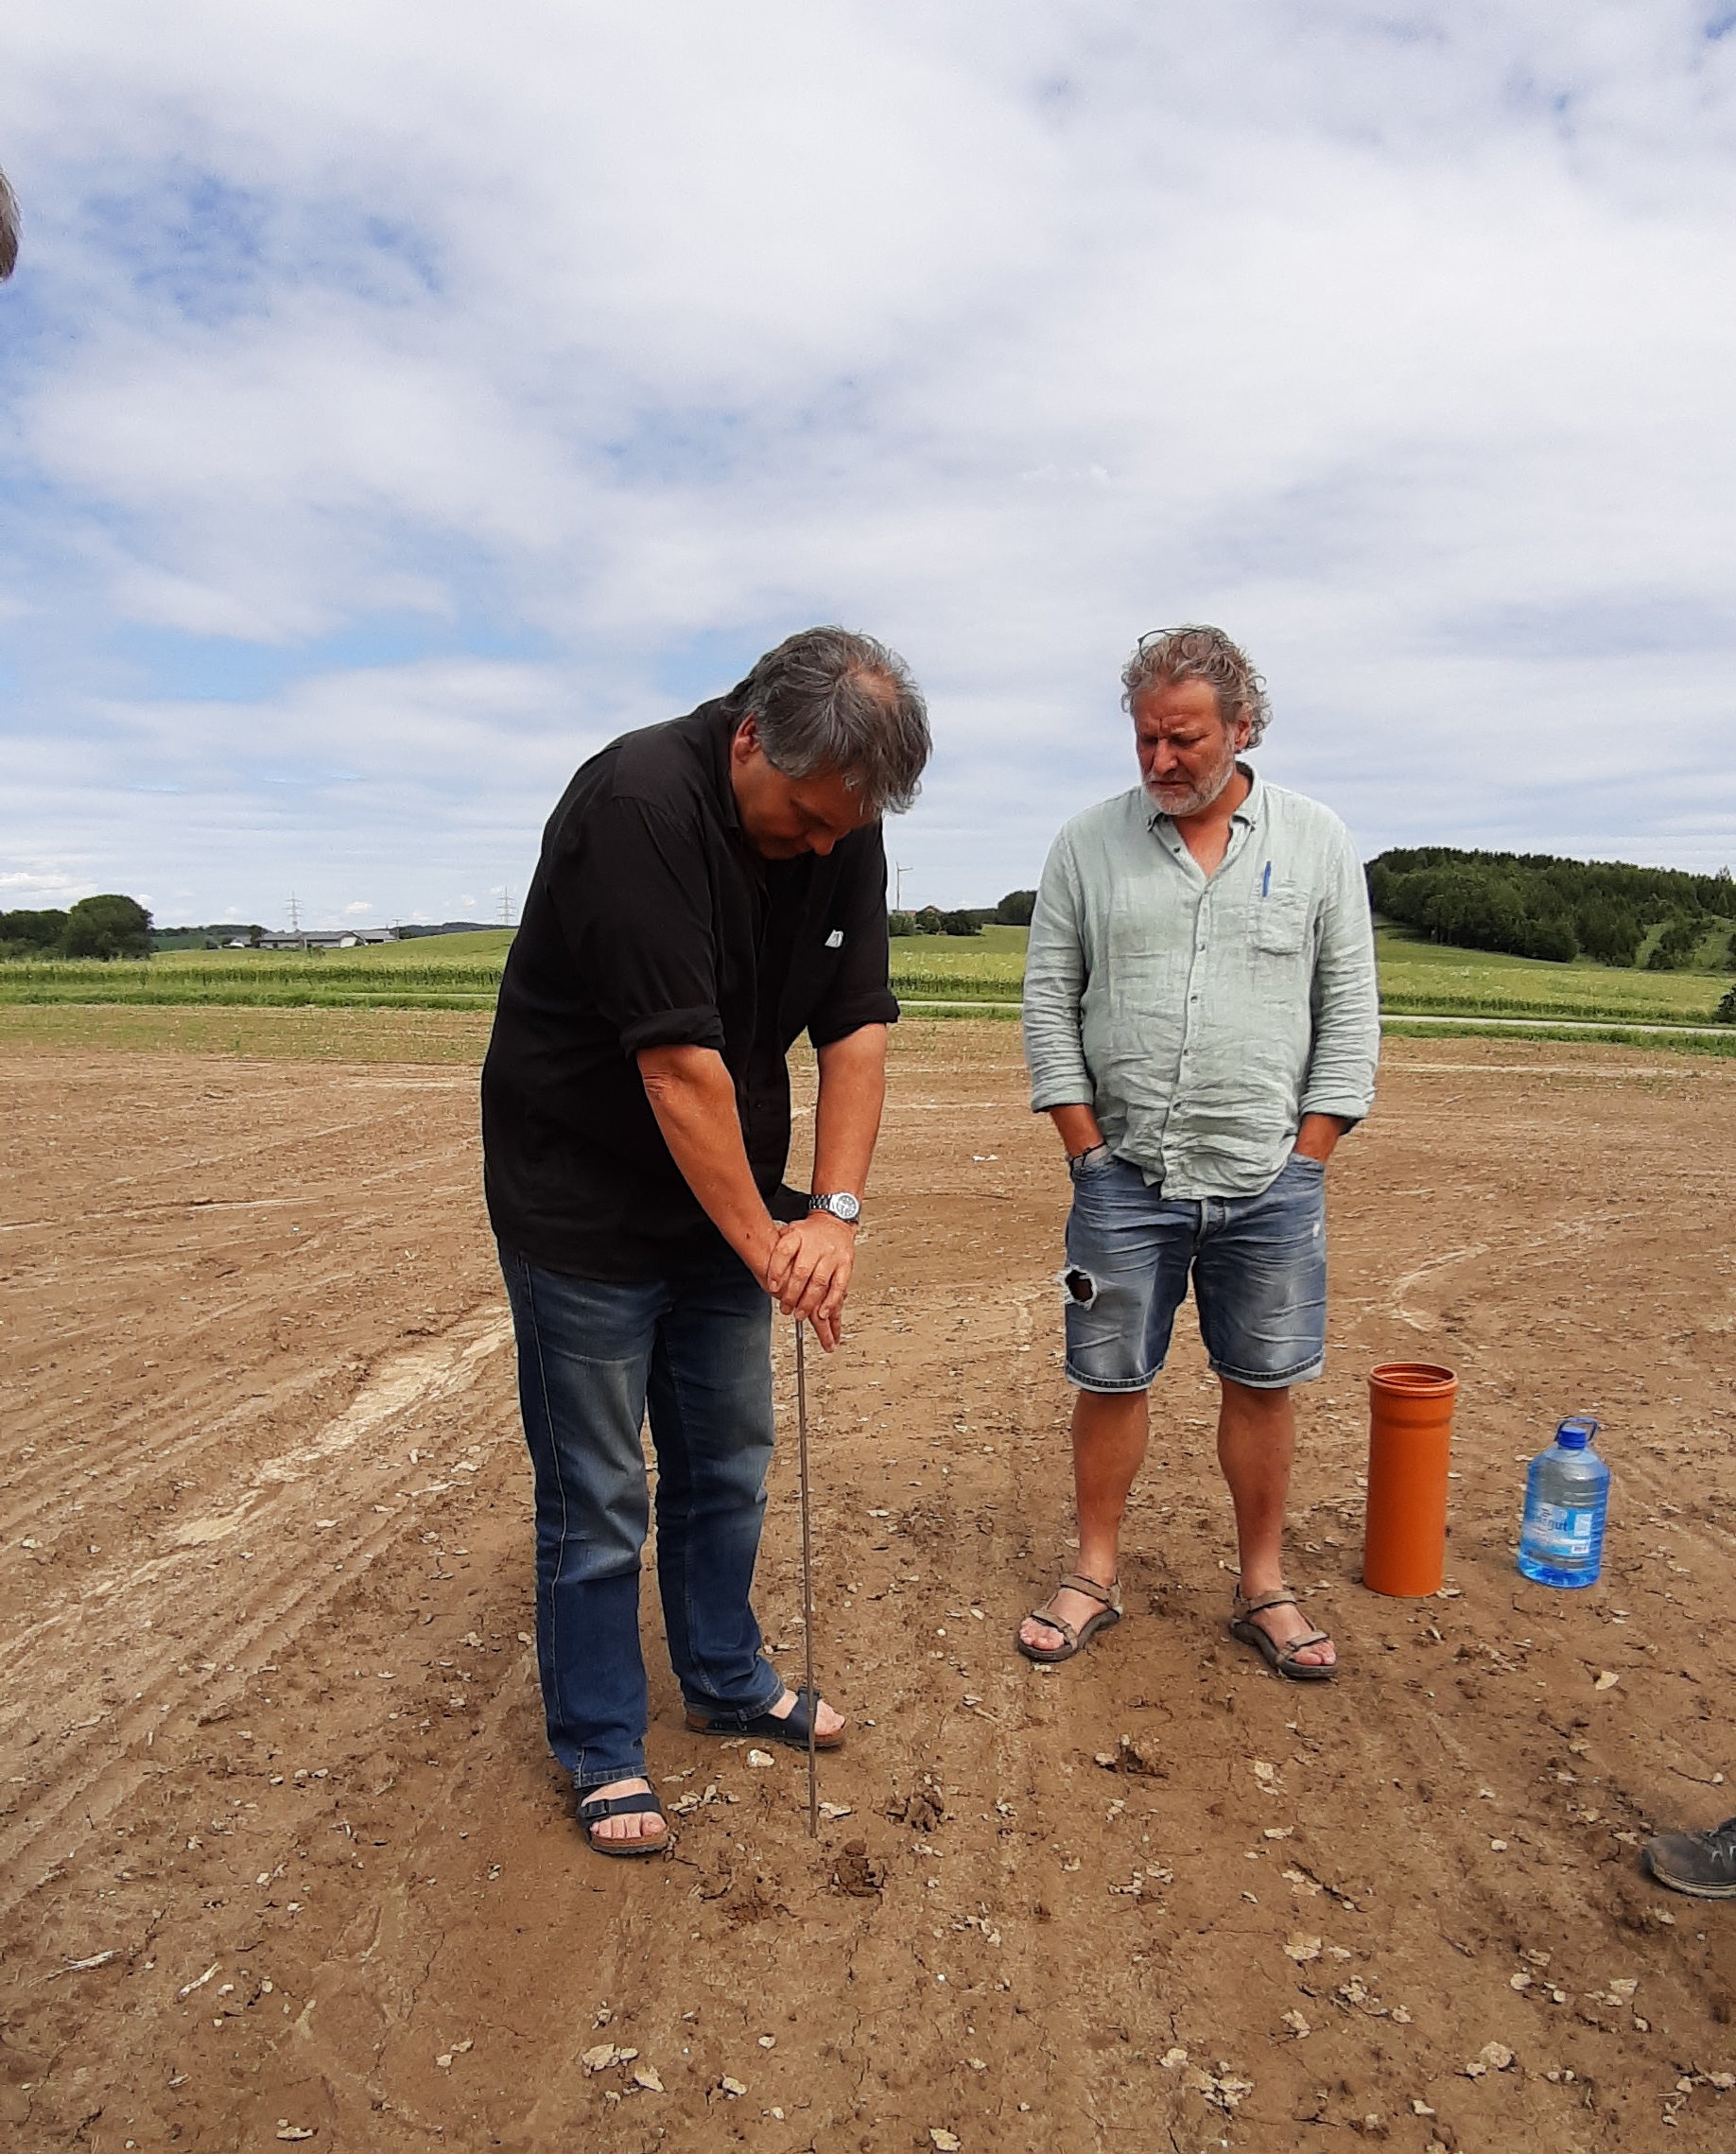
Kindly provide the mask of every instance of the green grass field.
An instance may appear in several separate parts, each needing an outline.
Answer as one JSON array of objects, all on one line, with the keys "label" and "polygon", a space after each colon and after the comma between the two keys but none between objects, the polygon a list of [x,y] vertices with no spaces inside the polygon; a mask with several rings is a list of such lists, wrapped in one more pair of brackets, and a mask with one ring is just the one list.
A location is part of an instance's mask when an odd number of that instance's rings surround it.
[{"label": "green grass field", "polygon": [[1498,1016],[1533,1016],[1636,1023],[1692,1024],[1712,1022],[1719,999],[1731,984],[1729,975],[1649,972],[1606,967],[1585,961],[1565,964],[1432,945],[1394,928],[1378,929],[1382,1010],[1396,1014],[1427,1012]]},{"label": "green grass field", "polygon": [[[0,963],[0,1005],[129,1005],[192,1008],[323,1008],[487,1011],[493,1002],[512,931],[499,929],[331,952],[185,951],[164,953],[147,963]],[[1383,1011],[1395,1017],[1423,1015],[1623,1025],[1710,1023],[1730,975],[1620,970],[1581,963],[1565,965],[1432,945],[1385,927],[1378,934]],[[990,927],[980,937],[917,936],[894,938],[891,947],[892,984],[901,999],[956,1008],[1018,1002],[1027,937],[1022,929]]]},{"label": "green grass field", "polygon": [[252,967],[299,964],[349,969],[464,964],[491,965],[496,974],[514,935],[512,929],[493,929],[447,935],[410,938],[404,941],[310,953],[243,949],[185,949],[161,952],[151,961],[153,964],[177,969],[208,965]]}]

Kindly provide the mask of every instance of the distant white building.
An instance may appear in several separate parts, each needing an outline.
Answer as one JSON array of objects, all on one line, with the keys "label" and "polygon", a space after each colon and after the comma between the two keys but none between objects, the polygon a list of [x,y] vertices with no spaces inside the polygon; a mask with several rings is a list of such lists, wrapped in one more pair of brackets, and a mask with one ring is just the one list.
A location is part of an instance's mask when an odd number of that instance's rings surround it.
[{"label": "distant white building", "polygon": [[258,947],[270,950],[301,950],[339,948],[391,943],[401,939],[395,927],[310,929],[263,933]]}]

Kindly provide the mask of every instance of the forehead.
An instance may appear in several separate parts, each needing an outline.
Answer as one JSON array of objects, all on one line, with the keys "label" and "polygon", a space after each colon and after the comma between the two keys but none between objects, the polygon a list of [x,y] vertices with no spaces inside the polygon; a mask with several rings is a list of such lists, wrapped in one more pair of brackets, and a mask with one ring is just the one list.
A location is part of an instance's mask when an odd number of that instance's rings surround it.
[{"label": "forehead", "polygon": [[861,828],[876,819],[859,789],[851,787],[842,773],[823,772],[805,779],[786,779],[790,797],[803,812],[839,829]]},{"label": "forehead", "polygon": [[1202,724],[1222,725],[1215,688],[1207,682],[1195,679],[1173,683],[1155,683],[1137,693],[1132,701],[1132,717],[1137,731],[1154,737],[1176,730],[1197,730]]}]

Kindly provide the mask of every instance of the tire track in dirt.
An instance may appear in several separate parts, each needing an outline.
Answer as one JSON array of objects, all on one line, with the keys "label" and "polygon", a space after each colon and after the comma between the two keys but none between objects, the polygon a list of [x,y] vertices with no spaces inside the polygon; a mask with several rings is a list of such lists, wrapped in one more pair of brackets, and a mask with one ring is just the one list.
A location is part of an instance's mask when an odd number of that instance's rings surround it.
[{"label": "tire track in dirt", "polygon": [[[28,1812],[17,1823],[0,1825],[0,1917],[44,1881],[26,1876],[29,1858],[76,1809],[93,1825],[129,1797],[148,1765],[157,1728],[195,1696],[175,1669],[222,1655],[251,1656],[286,1647],[352,1582],[353,1570],[427,1516],[427,1499],[445,1493],[450,1482],[407,1490],[398,1450],[385,1450],[394,1427],[464,1395],[510,1338],[510,1319],[492,1302],[439,1339],[389,1358],[347,1407],[306,1441],[254,1467],[243,1481],[215,1491],[217,1505],[162,1532],[164,1552],[106,1572],[22,1631],[0,1638],[11,1679],[0,1715],[0,1743],[12,1736],[71,1667],[109,1666],[124,1656],[137,1691],[129,1704],[71,1722],[37,1752]],[[210,1552],[246,1532],[246,1566],[226,1574],[241,1588],[209,1589]],[[202,1725],[232,1710],[246,1685],[239,1676],[204,1685],[197,1694]],[[183,1622],[174,1637],[153,1646],[143,1639],[177,1603]],[[95,1702],[77,1683],[62,1694],[62,1712]],[[318,1572],[309,1564],[304,1527],[320,1532]],[[455,1469],[476,1471],[474,1456]]]}]

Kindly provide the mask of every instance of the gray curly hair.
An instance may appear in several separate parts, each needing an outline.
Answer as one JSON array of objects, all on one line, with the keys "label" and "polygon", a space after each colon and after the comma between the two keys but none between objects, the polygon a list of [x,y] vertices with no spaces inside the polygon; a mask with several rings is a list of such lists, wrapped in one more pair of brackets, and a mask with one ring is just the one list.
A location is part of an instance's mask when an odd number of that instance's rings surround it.
[{"label": "gray curly hair", "polygon": [[825,772],[839,772],[877,814],[905,812],[914,801],[931,747],[925,701],[903,659],[874,638],[830,625],[797,633],[761,658],[729,697],[734,707],[755,718],[760,745],[773,767],[790,778],[806,779]]},{"label": "gray curly hair", "polygon": [[1214,690],[1220,719],[1227,727],[1242,717],[1249,721],[1248,749],[1259,745],[1270,720],[1270,706],[1263,679],[1245,654],[1222,630],[1210,625],[1186,624],[1143,634],[1122,671],[1122,707],[1131,713],[1135,700],[1152,687],[1196,680],[1206,681]]}]

